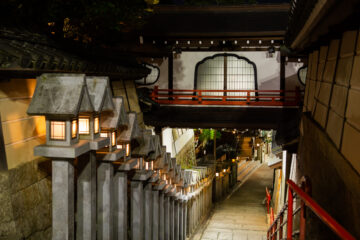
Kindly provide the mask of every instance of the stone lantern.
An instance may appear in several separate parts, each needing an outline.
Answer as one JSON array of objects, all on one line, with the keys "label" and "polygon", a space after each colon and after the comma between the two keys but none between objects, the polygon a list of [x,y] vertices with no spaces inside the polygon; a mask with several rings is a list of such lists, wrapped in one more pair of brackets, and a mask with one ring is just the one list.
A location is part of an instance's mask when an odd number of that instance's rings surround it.
[{"label": "stone lantern", "polygon": [[131,159],[132,147],[132,142],[137,139],[141,139],[141,133],[140,128],[137,121],[137,114],[134,112],[129,112],[128,114],[128,118],[129,124],[127,129],[119,133],[117,137],[117,148],[121,149],[125,149],[125,160],[129,160]]},{"label": "stone lantern", "polygon": [[119,161],[121,157],[123,157],[126,155],[125,150],[122,146],[117,144],[119,134],[127,130],[129,124],[129,120],[124,108],[124,102],[122,97],[113,97],[114,107],[114,111],[102,114],[101,123],[100,121],[101,131],[100,136],[103,137],[109,138],[110,144],[104,148],[98,151],[98,155],[100,154],[104,155],[103,160],[114,161]]},{"label": "stone lantern", "polygon": [[[53,201],[52,208],[52,235],[54,240],[74,239],[75,203],[74,183],[75,179],[74,159],[75,159],[91,150],[89,140],[79,140],[78,117],[83,114],[90,115],[94,113],[94,108],[89,95],[84,74],[43,74],[37,78],[37,83],[32,100],[27,111],[29,115],[44,115],[46,120],[46,144],[35,147],[34,151],[34,155],[52,158],[52,197]],[[85,159],[79,159],[82,169],[78,179],[81,182],[86,181],[95,186],[96,180],[92,174],[94,158],[90,156]],[[78,214],[79,230],[78,234],[84,233],[83,223],[86,221],[86,226],[94,226],[95,222],[94,215],[90,214],[95,202],[84,208],[78,209]],[[94,188],[89,188],[84,192],[88,197],[87,201],[94,202]],[[82,194],[78,199],[82,206],[85,200]],[[101,143],[108,144],[108,140],[106,139]]]},{"label": "stone lantern", "polygon": [[153,170],[146,170],[145,158],[148,158],[149,154],[155,151],[152,141],[152,135],[151,130],[142,130],[142,136],[139,140],[139,145],[133,149],[131,153],[132,157],[138,158],[138,168],[136,172],[131,181],[131,231],[132,239],[145,239],[145,212],[150,212],[148,211],[151,207],[151,196],[152,184],[147,182],[149,178],[153,175]]}]

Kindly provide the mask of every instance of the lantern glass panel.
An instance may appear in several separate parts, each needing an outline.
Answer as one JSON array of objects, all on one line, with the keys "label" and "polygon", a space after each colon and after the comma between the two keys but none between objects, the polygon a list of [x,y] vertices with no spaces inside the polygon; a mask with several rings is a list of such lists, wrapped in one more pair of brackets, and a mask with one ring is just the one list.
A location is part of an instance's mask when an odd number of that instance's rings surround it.
[{"label": "lantern glass panel", "polygon": [[126,144],[126,156],[128,157],[130,154],[130,144]]},{"label": "lantern glass panel", "polygon": [[79,134],[89,134],[90,132],[90,126],[89,128],[90,122],[89,118],[85,117],[81,117],[80,119],[79,117]]},{"label": "lantern glass panel", "polygon": [[99,117],[95,117],[94,120],[94,132],[95,134],[99,133]]},{"label": "lantern glass panel", "polygon": [[72,138],[76,138],[77,134],[77,120],[73,120],[72,122],[72,126],[71,131]]},{"label": "lantern glass panel", "polygon": [[111,142],[112,146],[115,146],[116,144],[116,132],[114,131],[113,130],[111,138]]},{"label": "lantern glass panel", "polygon": [[65,140],[65,121],[51,121],[50,132],[50,138],[54,140]]}]

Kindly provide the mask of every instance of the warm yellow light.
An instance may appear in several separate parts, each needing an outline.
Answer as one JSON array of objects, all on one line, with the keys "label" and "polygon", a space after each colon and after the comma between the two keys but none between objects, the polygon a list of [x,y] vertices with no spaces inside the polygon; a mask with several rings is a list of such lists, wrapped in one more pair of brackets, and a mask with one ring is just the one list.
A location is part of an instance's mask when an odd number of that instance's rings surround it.
[{"label": "warm yellow light", "polygon": [[76,138],[77,134],[77,120],[73,120],[72,123],[72,138]]},{"label": "warm yellow light", "polygon": [[116,133],[114,130],[112,133],[111,142],[112,146],[115,146],[116,144]]},{"label": "warm yellow light", "polygon": [[130,144],[126,144],[126,156],[128,157],[130,154]]},{"label": "warm yellow light", "polygon": [[154,170],[153,163],[152,161],[151,164],[151,170]]},{"label": "warm yellow light", "polygon": [[226,169],[223,169],[223,172],[226,172]]},{"label": "warm yellow light", "polygon": [[149,170],[149,162],[146,162],[145,165],[145,169],[148,170]]},{"label": "warm yellow light", "polygon": [[123,145],[117,145],[117,149],[123,149]]},{"label": "warm yellow light", "polygon": [[100,137],[107,138],[108,137],[108,133],[106,132],[101,132],[100,135]]},{"label": "warm yellow light", "polygon": [[89,118],[85,117],[81,117],[80,119],[79,117],[79,134],[88,134],[90,133],[89,126]]},{"label": "warm yellow light", "polygon": [[235,159],[232,159],[232,162],[235,162]]},{"label": "warm yellow light", "polygon": [[50,134],[50,138],[56,140],[65,140],[65,121],[51,121],[51,124],[50,129],[51,127]]},{"label": "warm yellow light", "polygon": [[99,133],[99,117],[95,117],[94,120],[94,132],[95,134]]}]

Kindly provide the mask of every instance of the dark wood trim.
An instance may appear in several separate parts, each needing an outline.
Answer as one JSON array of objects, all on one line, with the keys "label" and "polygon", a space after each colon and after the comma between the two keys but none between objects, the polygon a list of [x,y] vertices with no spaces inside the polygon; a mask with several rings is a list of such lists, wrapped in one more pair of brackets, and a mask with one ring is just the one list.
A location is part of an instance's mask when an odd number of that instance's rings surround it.
[{"label": "dark wood trim", "polygon": [[[285,63],[286,65],[285,56],[283,55],[281,55],[280,60],[280,90],[285,90],[285,79],[286,81],[285,74]],[[284,96],[284,93],[279,94],[282,96]]]},{"label": "dark wood trim", "polygon": [[1,119],[1,114],[0,116],[0,171],[3,170],[8,170],[6,155],[5,151],[5,147],[3,135]]},{"label": "dark wood trim", "polygon": [[173,89],[173,54],[171,54],[173,53],[169,54],[168,61],[168,89]]}]

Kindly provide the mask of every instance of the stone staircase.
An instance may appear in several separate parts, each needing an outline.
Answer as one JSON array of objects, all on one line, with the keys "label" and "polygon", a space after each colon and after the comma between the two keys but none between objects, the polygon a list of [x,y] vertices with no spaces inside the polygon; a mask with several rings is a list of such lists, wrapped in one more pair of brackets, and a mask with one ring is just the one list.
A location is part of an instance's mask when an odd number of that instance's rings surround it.
[{"label": "stone staircase", "polygon": [[260,166],[260,162],[258,161],[249,161],[243,160],[239,163],[237,171],[237,181],[240,182],[244,181],[249,174],[253,172],[256,168]]}]

